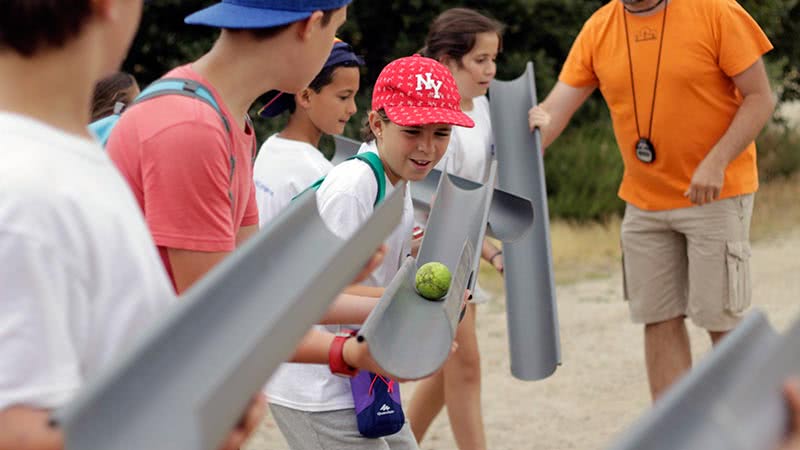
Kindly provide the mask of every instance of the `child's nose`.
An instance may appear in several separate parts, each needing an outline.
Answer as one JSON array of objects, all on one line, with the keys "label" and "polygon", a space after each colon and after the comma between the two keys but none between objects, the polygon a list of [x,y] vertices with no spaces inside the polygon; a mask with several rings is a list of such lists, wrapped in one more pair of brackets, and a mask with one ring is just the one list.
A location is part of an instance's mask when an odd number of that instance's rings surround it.
[{"label": "child's nose", "polygon": [[426,136],[421,138],[418,143],[418,150],[419,150],[425,153],[430,153],[433,149],[433,141],[431,137]]}]

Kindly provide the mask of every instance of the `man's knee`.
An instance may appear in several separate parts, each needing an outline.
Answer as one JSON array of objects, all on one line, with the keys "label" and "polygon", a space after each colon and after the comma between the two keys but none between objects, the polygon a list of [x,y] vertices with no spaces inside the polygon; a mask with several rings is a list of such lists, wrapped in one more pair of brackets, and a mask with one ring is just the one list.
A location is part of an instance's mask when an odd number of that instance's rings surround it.
[{"label": "man's knee", "polygon": [[682,337],[686,333],[685,316],[681,315],[665,320],[644,324],[645,335],[648,339],[669,340]]}]

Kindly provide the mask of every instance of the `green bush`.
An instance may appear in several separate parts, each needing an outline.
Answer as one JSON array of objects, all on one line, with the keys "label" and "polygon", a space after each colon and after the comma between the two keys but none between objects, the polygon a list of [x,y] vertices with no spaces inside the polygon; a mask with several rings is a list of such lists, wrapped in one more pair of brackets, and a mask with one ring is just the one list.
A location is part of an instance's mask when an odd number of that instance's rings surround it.
[{"label": "green bush", "polygon": [[590,221],[603,221],[624,211],[624,202],[616,196],[623,172],[623,165],[611,126],[610,119],[600,121],[572,128],[567,131],[549,147],[545,155],[545,169],[550,216],[581,222]]},{"label": "green bush", "polygon": [[[355,0],[349,8],[349,18],[338,34],[366,58],[367,65],[362,71],[362,87],[357,100],[359,112],[347,126],[345,134],[356,138],[370,101],[371,87],[384,65],[395,58],[415,53],[423,44],[429,23],[441,11],[454,6],[466,6],[487,12],[507,25],[503,52],[498,59],[498,79],[513,79],[521,74],[527,61],[534,61],[539,95],[542,100],[552,87],[574,39],[587,18],[608,0],[439,0],[377,1]],[[580,221],[603,220],[622,211],[625,204],[615,196],[622,173],[622,164],[610,125],[607,109],[599,94],[595,94],[577,113],[564,135],[555,142],[546,157],[550,215]],[[154,0],[146,5],[141,27],[124,67],[145,85],[172,68],[197,58],[212,45],[217,31],[208,28],[183,25],[185,15],[217,0]],[[773,84],[781,100],[800,99],[800,40],[795,38],[800,31],[800,0],[739,0],[763,28],[776,48],[767,57]],[[800,170],[800,138],[786,129],[771,127],[759,139],[759,161],[761,180],[766,181]],[[255,118],[255,112],[263,103],[258,101],[253,109],[257,132],[261,142],[283,125],[285,118],[267,120]],[[329,140],[322,144],[328,152],[332,146]]]},{"label": "green bush", "polygon": [[763,131],[757,140],[757,158],[760,182],[765,183],[777,178],[785,178],[800,170],[800,133],[784,124],[772,124]]}]

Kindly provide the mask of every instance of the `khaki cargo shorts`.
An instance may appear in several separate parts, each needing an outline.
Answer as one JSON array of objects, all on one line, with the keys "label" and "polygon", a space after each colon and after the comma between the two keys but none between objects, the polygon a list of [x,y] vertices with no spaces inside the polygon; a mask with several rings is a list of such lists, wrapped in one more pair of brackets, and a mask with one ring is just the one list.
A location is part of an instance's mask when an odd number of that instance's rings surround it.
[{"label": "khaki cargo shorts", "polygon": [[698,326],[710,331],[727,331],[734,328],[751,302],[749,231],[753,208],[753,193],[714,202],[701,206],[661,211],[644,211],[628,203],[622,225],[621,236],[623,255],[623,276],[624,294],[629,303],[632,320],[636,323],[651,324],[682,316],[688,317]]}]

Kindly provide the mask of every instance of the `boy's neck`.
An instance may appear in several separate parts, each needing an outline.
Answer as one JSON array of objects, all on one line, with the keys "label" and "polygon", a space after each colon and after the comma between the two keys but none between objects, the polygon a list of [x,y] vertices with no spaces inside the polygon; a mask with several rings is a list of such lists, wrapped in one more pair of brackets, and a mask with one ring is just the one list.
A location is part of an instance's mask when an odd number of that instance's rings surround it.
[{"label": "boy's neck", "polygon": [[[317,127],[303,111],[297,109],[290,117],[286,126],[279,134],[282,138],[289,139],[310,144],[318,149],[320,140],[323,134],[321,130]],[[282,94],[286,96],[291,94]]]},{"label": "boy's neck", "polygon": [[0,109],[30,117],[72,134],[87,138],[91,137],[87,127],[91,117],[91,107],[90,102],[95,83],[102,75],[102,70],[98,69],[98,57],[74,41],[63,49],[43,51],[31,58],[24,58],[11,51],[0,51]]},{"label": "boy's neck", "polygon": [[[259,96],[272,89],[277,84],[275,78],[258,69],[264,67],[264,61],[280,61],[278,52],[271,53],[268,46],[262,45],[256,45],[252,39],[248,40],[241,36],[231,34],[223,30],[219,38],[211,50],[192,64],[193,69],[213,85],[232,114],[239,128],[245,129],[245,117],[252,105]],[[275,63],[272,67],[281,68],[280,63]]]},{"label": "boy's neck", "polygon": [[466,112],[468,111],[472,111],[474,107],[474,103],[472,98],[462,98],[460,102],[460,106],[462,110],[462,111]]}]

